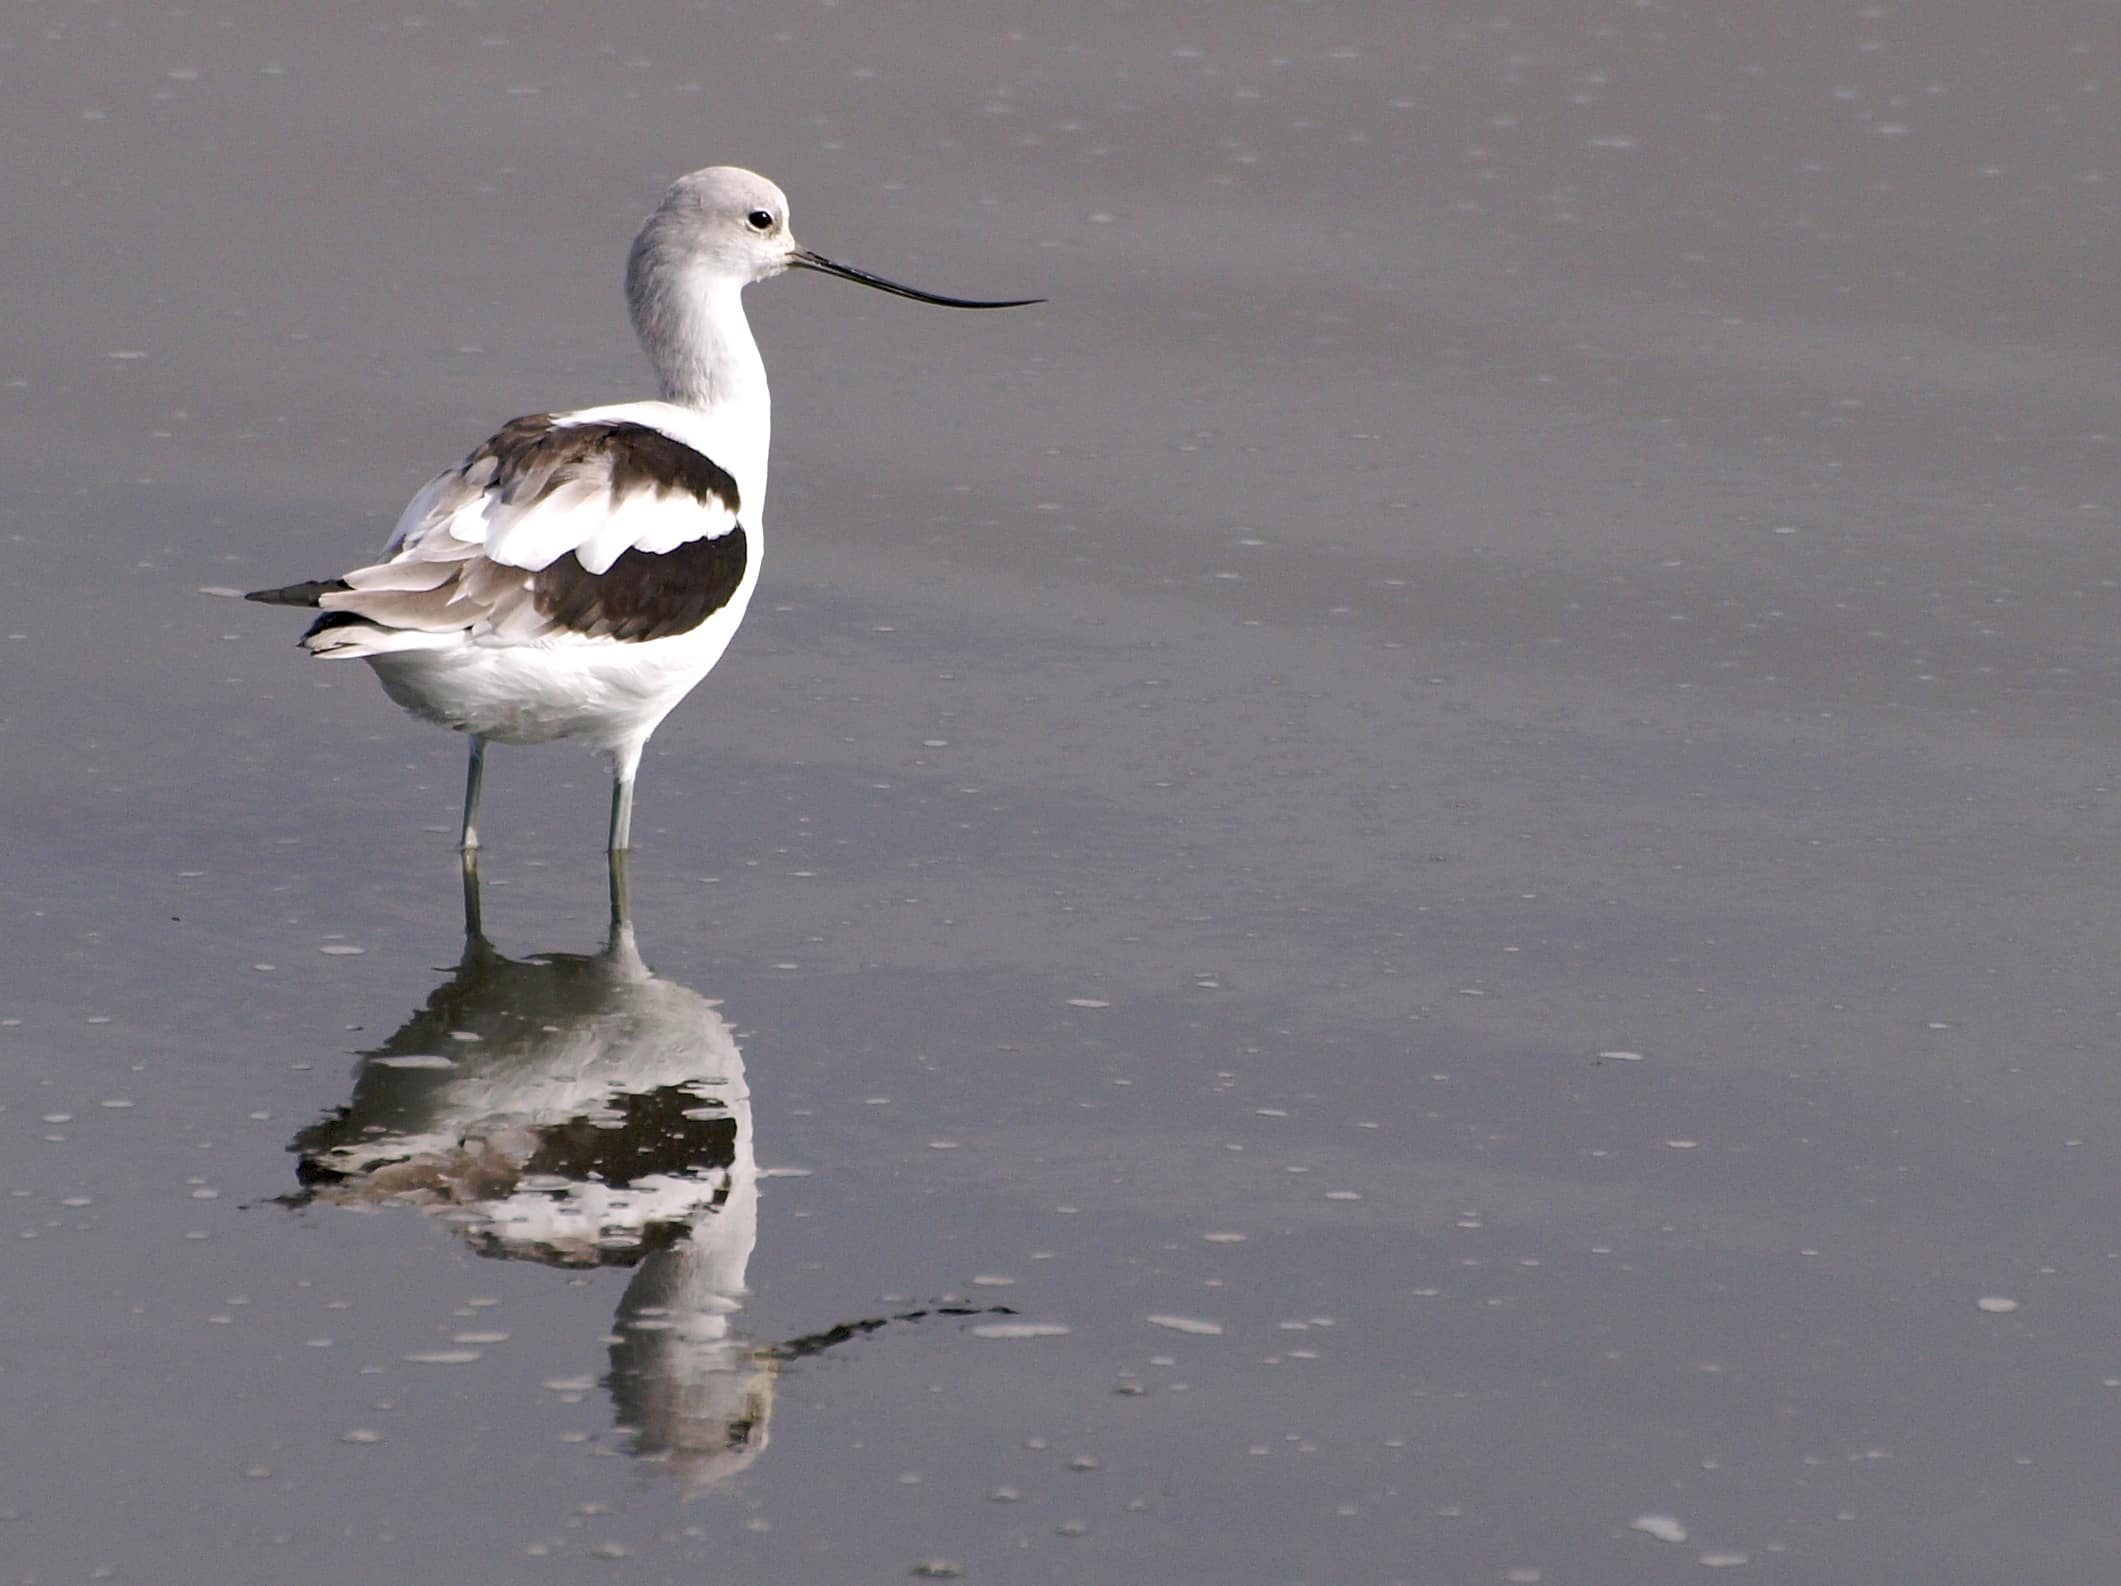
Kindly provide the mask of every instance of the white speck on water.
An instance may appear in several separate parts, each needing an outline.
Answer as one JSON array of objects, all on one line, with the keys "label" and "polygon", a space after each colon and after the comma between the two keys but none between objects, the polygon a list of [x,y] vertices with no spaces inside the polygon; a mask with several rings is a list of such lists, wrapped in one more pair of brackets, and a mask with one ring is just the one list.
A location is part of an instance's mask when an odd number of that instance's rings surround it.
[{"label": "white speck on water", "polygon": [[455,1349],[407,1353],[402,1357],[407,1363],[446,1365],[464,1364],[476,1361],[482,1357],[480,1351],[473,1349]]},{"label": "white speck on water", "polygon": [[451,1342],[461,1345],[480,1345],[506,1342],[511,1335],[504,1331],[467,1331],[451,1334]]},{"label": "white speck on water", "polygon": [[1602,1060],[1621,1062],[1639,1062],[1644,1060],[1644,1053],[1621,1050],[1600,1051],[1597,1055]]},{"label": "white speck on water", "polygon": [[1065,1335],[1072,1331],[1067,1324],[1044,1322],[998,1322],[974,1325],[970,1330],[973,1336],[987,1339],[1006,1340],[1018,1340]]},{"label": "white speck on water", "polygon": [[365,1428],[354,1428],[342,1434],[340,1442],[352,1444],[373,1444],[383,1441],[383,1434],[376,1430]]},{"label": "white speck on water", "polygon": [[346,943],[329,943],[320,945],[319,951],[327,955],[338,956],[357,956],[365,953],[365,948]]},{"label": "white speck on water", "polygon": [[120,1110],[132,1108],[135,1104],[131,1099],[122,1097],[103,1100],[97,1104],[104,1109]]},{"label": "white speck on water", "polygon": [[1245,1233],[1230,1231],[1213,1231],[1201,1235],[1202,1241],[1217,1244],[1232,1244],[1244,1242],[1248,1237]]},{"label": "white speck on water", "polygon": [[1675,1517],[1667,1514],[1650,1513],[1638,1516],[1629,1522],[1630,1529],[1642,1532],[1661,1542],[1675,1544],[1685,1542],[1687,1533],[1680,1521]]},{"label": "white speck on water", "polygon": [[452,1069],[457,1066],[454,1060],[438,1054],[409,1054],[398,1056],[379,1057],[369,1060],[381,1068],[424,1070]]},{"label": "white speck on water", "polygon": [[1984,1312],[1998,1314],[2013,1312],[2019,1308],[2020,1302],[2016,1299],[1999,1296],[1983,1296],[1977,1302],[1978,1308]]},{"label": "white speck on water", "polygon": [[580,1377],[544,1379],[539,1386],[551,1391],[566,1393],[587,1393],[595,1387],[595,1379],[587,1376]]},{"label": "white speck on water", "polygon": [[1664,1142],[1667,1147],[1676,1150],[1689,1150],[1698,1148],[1699,1142],[1694,1140],[1686,1139],[1672,1139]]},{"label": "white speck on water", "polygon": [[1110,1007],[1110,1001],[1084,997],[1067,998],[1067,1006],[1088,1009],[1101,1009]]},{"label": "white speck on water", "polygon": [[1011,1276],[991,1274],[976,1275],[969,1280],[971,1285],[985,1287],[1000,1287],[1013,1286],[1018,1280]]},{"label": "white speck on water", "polygon": [[1323,1198],[1333,1201],[1359,1201],[1364,1197],[1358,1192],[1345,1190],[1327,1191]]},{"label": "white speck on water", "polygon": [[1749,1557],[1746,1553],[1738,1551],[1722,1551],[1699,1554],[1698,1561],[1701,1565],[1714,1568],[1742,1566],[1749,1562]]},{"label": "white speck on water", "polygon": [[1225,1331],[1222,1323],[1200,1318],[1171,1314],[1150,1314],[1143,1319],[1151,1325],[1191,1335],[1208,1336],[1219,1336]]}]

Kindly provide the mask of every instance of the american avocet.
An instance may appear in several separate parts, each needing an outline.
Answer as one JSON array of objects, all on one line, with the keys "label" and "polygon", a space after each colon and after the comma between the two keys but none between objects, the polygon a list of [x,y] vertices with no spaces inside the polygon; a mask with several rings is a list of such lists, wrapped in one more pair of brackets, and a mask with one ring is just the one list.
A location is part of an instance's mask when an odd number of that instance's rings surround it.
[{"label": "american avocet", "polygon": [[469,735],[471,743],[460,848],[475,854],[485,745],[583,737],[613,761],[609,851],[628,849],[635,776],[645,743],[664,717],[717,663],[743,616],[758,576],[771,418],[767,375],[740,301],[743,287],[794,268],[818,271],[919,301],[960,308],[1019,307],[1042,300],[975,301],[929,294],[832,261],[795,243],[782,190],[749,170],[714,166],[679,178],[633,240],[626,273],[633,326],[661,384],[661,399],[518,417],[412,497],[377,562],[340,577],[251,593],[253,601],[323,608],[300,642],[315,656],[367,659],[389,697],[414,714]]}]

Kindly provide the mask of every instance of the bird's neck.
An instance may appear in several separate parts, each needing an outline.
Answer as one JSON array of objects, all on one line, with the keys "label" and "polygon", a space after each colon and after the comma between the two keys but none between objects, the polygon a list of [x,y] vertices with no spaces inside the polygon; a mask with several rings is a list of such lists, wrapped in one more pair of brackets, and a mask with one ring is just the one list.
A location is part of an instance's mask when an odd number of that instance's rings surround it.
[{"label": "bird's neck", "polygon": [[663,399],[708,414],[741,407],[765,414],[770,397],[763,362],[742,307],[739,285],[723,280],[702,280],[697,274],[672,272],[651,277],[633,302],[636,331],[659,379]]}]

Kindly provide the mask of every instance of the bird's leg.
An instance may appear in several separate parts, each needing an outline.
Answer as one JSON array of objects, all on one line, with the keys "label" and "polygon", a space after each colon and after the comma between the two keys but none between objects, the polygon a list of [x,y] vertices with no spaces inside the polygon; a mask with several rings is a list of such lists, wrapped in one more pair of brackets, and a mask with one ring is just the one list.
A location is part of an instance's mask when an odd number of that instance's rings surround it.
[{"label": "bird's leg", "polygon": [[461,831],[460,848],[468,871],[474,864],[478,843],[476,823],[482,789],[484,756],[486,744],[484,737],[475,736],[471,739]]},{"label": "bird's leg", "polygon": [[477,940],[483,937],[480,889],[475,848],[463,851],[462,871],[464,932],[468,940]]},{"label": "bird's leg", "polygon": [[610,922],[614,941],[622,931],[630,925],[631,915],[630,884],[628,866],[629,856],[625,850],[613,850],[608,854],[609,864]]},{"label": "bird's leg", "polygon": [[621,854],[629,849],[635,778],[642,751],[641,744],[630,744],[613,751],[613,785],[608,850],[611,854]]}]

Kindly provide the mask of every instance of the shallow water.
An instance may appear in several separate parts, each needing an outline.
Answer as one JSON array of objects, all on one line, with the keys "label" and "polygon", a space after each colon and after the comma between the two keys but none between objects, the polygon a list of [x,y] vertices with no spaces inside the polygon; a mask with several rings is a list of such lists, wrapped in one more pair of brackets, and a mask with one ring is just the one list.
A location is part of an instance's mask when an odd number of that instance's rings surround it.
[{"label": "shallow water", "polygon": [[[15,1237],[0,1329],[0,1581],[549,1580],[1640,1583],[1731,1566],[1794,1582],[2091,1580],[2115,1560],[2116,1032],[2115,61],[2110,8],[1926,12],[1804,2],[1770,8],[1397,6],[884,8],[339,11],[21,3],[0,20],[1,254],[23,310],[0,355],[3,898],[0,913],[0,1175]],[[806,245],[941,291],[1048,296],[1016,315],[949,315],[803,277],[749,295],[779,400],[771,553],[745,633],[642,770],[631,943],[607,930],[601,767],[570,750],[494,751],[486,784],[483,933],[467,948],[452,852],[462,746],[395,713],[363,671],[304,661],[289,617],[213,593],[338,571],[374,547],[412,487],[513,413],[643,393],[617,284],[630,229],[673,174],[730,159],[786,185]],[[377,1141],[435,1146],[434,1169],[374,1176]]]}]

